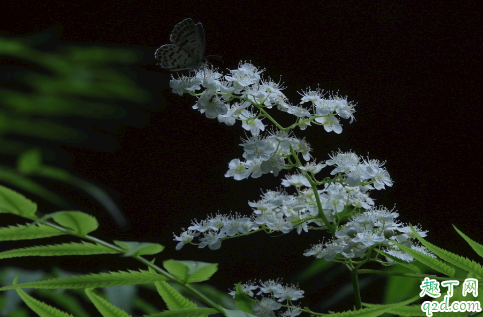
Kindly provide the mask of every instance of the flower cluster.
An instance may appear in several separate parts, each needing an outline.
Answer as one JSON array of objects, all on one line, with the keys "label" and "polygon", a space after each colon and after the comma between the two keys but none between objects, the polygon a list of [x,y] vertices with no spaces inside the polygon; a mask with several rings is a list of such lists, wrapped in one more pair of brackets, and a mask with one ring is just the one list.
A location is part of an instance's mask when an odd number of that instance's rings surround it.
[{"label": "flower cluster", "polygon": [[[244,293],[250,297],[254,297],[254,291],[260,289],[256,295],[262,295],[262,298],[256,300],[252,308],[256,315],[262,317],[274,317],[275,315],[274,311],[282,308],[282,303],[286,301],[286,305],[291,306],[287,310],[278,315],[281,317],[294,317],[300,315],[302,312],[299,307],[295,307],[292,302],[303,298],[304,292],[294,285],[284,285],[278,280],[271,280],[264,282],[260,281],[260,286],[253,282],[248,282],[244,284],[241,284],[241,288]],[[229,294],[235,297],[236,292],[236,288],[232,291]]]},{"label": "flower cluster", "polygon": [[[315,245],[304,253],[305,256],[314,256],[317,258],[323,258],[327,261],[332,261],[339,253],[346,258],[363,257],[369,249],[376,246],[381,248],[385,253],[407,262],[413,261],[413,257],[390,242],[391,240],[424,254],[434,257],[426,248],[415,243],[415,238],[409,226],[404,226],[395,219],[400,215],[381,206],[380,208],[368,210],[361,214],[354,215],[351,220],[344,225],[339,227],[335,234],[336,239],[328,242]],[[423,231],[416,227],[416,231],[421,237],[425,237],[427,231]],[[394,262],[389,257],[385,257],[388,262]]]},{"label": "flower cluster", "polygon": [[[299,233],[313,229],[327,229],[333,236],[330,242],[315,245],[303,254],[331,261],[340,255],[344,258],[363,257],[376,247],[390,255],[389,262],[396,258],[410,262],[413,258],[390,241],[397,242],[425,254],[429,254],[426,249],[414,243],[410,228],[395,221],[398,214],[381,207],[376,209],[373,200],[369,196],[371,190],[380,190],[393,185],[390,175],[384,167],[385,162],[361,157],[351,152],[332,153],[329,160],[318,163],[311,160],[311,147],[305,140],[296,138],[291,131],[295,128],[305,129],[312,124],[322,125],[326,131],[340,133],[342,128],[338,118],[354,120],[354,105],[347,98],[325,93],[321,89],[301,91],[301,103],[297,107],[289,104],[280,85],[270,80],[263,80],[260,75],[263,71],[248,63],[241,63],[237,69],[223,75],[207,67],[202,68],[189,77],[185,76],[171,80],[170,85],[174,92],[179,94],[188,93],[199,98],[193,108],[198,110],[208,118],[218,118],[219,122],[231,125],[240,120],[243,128],[252,134],[243,141],[243,159],[233,159],[225,176],[240,180],[250,177],[255,178],[270,173],[276,176],[283,170],[298,170],[284,177],[281,184],[285,187],[294,187],[295,195],[281,190],[265,192],[257,202],[248,202],[253,211],[251,216],[217,214],[200,221],[195,220],[190,227],[179,236],[174,235],[178,250],[189,243],[215,250],[219,249],[223,240],[231,237],[252,234],[259,231],[288,233],[295,229]],[[265,110],[274,108],[297,117],[295,123],[286,128],[281,127]],[[262,119],[268,119],[277,128],[273,131],[267,131]],[[330,177],[321,179],[317,176],[325,168],[331,168]],[[199,238],[199,242],[193,243],[194,238]],[[310,103],[309,107],[302,107],[306,103]],[[427,233],[418,229],[423,236]]]},{"label": "flower cluster", "polygon": [[[263,71],[248,63],[241,63],[237,70],[229,70],[230,74],[224,76],[216,71],[207,67],[200,69],[192,76],[183,76],[177,79],[172,78],[170,85],[174,93],[181,95],[186,92],[199,98],[193,108],[198,110],[210,119],[218,118],[219,122],[232,126],[237,120],[242,122],[242,127],[251,133],[252,137],[248,138],[241,146],[244,148],[243,161],[237,159],[230,161],[229,170],[224,176],[239,180],[249,177],[257,178],[263,174],[272,173],[277,176],[280,171],[285,168],[286,160],[290,153],[300,154],[307,162],[310,158],[310,147],[306,141],[292,137],[289,131],[297,126],[301,129],[305,129],[312,124],[322,125],[329,132],[341,133],[342,127],[337,117],[353,120],[354,106],[347,98],[325,93],[319,89],[302,92],[301,104],[296,106],[289,104],[286,97],[281,91],[283,87],[270,80],[263,80],[260,75]],[[265,109],[270,109],[274,106],[281,111],[295,116],[298,122],[285,129],[277,125],[280,131],[262,135],[266,126],[262,121],[265,117],[276,123],[268,114]],[[302,107],[306,103],[310,103],[310,107]],[[201,93],[195,92],[205,87]]]},{"label": "flower cluster", "polygon": [[[199,248],[207,246],[213,250],[219,249],[224,238],[239,235],[245,235],[251,232],[262,230],[269,232],[281,232],[285,234],[295,229],[299,234],[303,231],[307,232],[314,225],[319,227],[325,225],[324,217],[331,223],[335,222],[339,223],[346,210],[353,210],[370,209],[374,207],[374,202],[369,196],[369,189],[382,189],[386,186],[392,186],[392,182],[387,172],[377,160],[363,160],[353,153],[344,153],[340,152],[331,155],[331,159],[322,164],[309,163],[304,166],[299,167],[300,171],[310,176],[314,182],[323,184],[324,189],[316,189],[322,211],[320,211],[314,191],[306,176],[302,174],[287,175],[282,181],[282,186],[288,187],[292,186],[296,188],[298,194],[290,195],[283,191],[266,191],[258,202],[248,202],[253,211],[252,217],[243,217],[238,214],[232,215],[225,215],[217,214],[199,222],[194,220],[188,231],[183,232],[179,237],[175,236],[175,240],[179,242],[176,248],[179,250],[184,244],[191,243],[194,238],[203,234]],[[331,175],[337,174],[338,181],[317,182],[314,176],[327,166],[334,166]]]}]

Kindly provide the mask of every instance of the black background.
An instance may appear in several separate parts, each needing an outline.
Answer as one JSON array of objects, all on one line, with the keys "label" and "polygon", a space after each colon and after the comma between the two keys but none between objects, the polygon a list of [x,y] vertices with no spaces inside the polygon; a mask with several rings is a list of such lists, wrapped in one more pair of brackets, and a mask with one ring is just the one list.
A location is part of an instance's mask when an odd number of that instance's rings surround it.
[{"label": "black background", "polygon": [[[453,224],[477,241],[483,242],[479,230],[482,219],[481,194],[482,165],[481,108],[482,40],[481,13],[476,2],[464,1],[451,5],[438,1],[402,2],[390,1],[288,1],[284,2],[158,1],[72,1],[12,2],[2,10],[11,19],[0,19],[2,34],[10,36],[33,36],[52,27],[59,32],[58,40],[80,45],[111,45],[142,50],[147,53],[141,64],[133,65],[132,69],[139,73],[139,82],[153,91],[153,110],[149,115],[149,122],[145,127],[130,128],[117,134],[119,145],[112,151],[96,151],[70,146],[63,148],[73,156],[68,168],[78,175],[110,188],[131,225],[123,230],[99,209],[93,213],[102,221],[97,236],[106,239],[158,242],[166,246],[166,250],[158,259],[188,259],[220,263],[220,272],[214,276],[213,283],[224,290],[241,280],[284,277],[288,279],[312,261],[301,254],[322,238],[319,233],[300,234],[293,233],[273,239],[261,233],[249,238],[230,239],[217,251],[186,246],[180,251],[174,251],[173,232],[179,235],[182,227],[187,228],[192,218],[203,219],[209,213],[237,211],[248,215],[251,211],[246,202],[258,200],[261,190],[276,189],[280,183],[272,174],[260,178],[238,181],[224,177],[230,159],[241,157],[240,138],[245,135],[239,124],[230,128],[191,109],[195,98],[173,95],[168,88],[169,73],[155,65],[153,55],[156,48],[167,43],[173,26],[187,17],[204,24],[208,54],[223,56],[223,64],[213,61],[218,67],[234,69],[240,60],[251,60],[276,81],[281,77],[291,102],[297,104],[301,98],[297,92],[310,86],[339,92],[357,103],[354,124],[342,120],[344,132],[338,135],[313,126],[298,135],[305,136],[314,149],[313,154],[318,160],[329,159],[327,153],[339,149],[387,161],[386,165],[395,185],[383,191],[374,191],[372,197],[390,209],[396,204],[402,221],[421,225],[428,233],[427,239],[439,246],[477,260],[476,256],[452,228]],[[67,269],[78,270],[136,268],[137,264],[128,260],[114,261],[109,257],[97,257],[89,260],[48,258],[44,263],[55,263]],[[320,299],[331,289],[317,289],[310,304]]]}]

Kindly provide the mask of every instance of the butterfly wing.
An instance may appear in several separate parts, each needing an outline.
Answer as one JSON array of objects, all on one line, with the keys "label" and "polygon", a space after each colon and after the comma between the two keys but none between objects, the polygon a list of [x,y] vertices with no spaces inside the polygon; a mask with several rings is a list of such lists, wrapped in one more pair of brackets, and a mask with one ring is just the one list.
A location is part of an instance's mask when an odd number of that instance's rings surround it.
[{"label": "butterfly wing", "polygon": [[180,47],[176,45],[170,44],[166,44],[157,49],[155,53],[155,58],[160,60],[159,65],[164,68],[174,71],[184,70],[196,68],[195,66],[195,62],[192,57],[187,53]]},{"label": "butterfly wing", "polygon": [[195,24],[193,20],[189,18],[187,18],[176,25],[171,34],[170,39],[173,44],[166,44],[157,49],[155,54],[155,58],[161,60],[160,65],[172,71],[187,70],[197,69],[203,64],[205,48],[204,31],[201,23]]}]

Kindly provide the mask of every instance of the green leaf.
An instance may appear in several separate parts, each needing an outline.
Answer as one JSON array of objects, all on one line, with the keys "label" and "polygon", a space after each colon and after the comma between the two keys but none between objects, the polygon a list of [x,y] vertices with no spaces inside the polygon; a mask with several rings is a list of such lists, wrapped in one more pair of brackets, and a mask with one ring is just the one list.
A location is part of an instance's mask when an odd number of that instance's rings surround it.
[{"label": "green leaf", "polygon": [[33,194],[38,197],[42,197],[44,200],[48,201],[57,206],[65,206],[66,209],[69,205],[66,200],[59,195],[45,188],[45,186],[40,184],[40,183],[29,178],[25,175],[15,170],[5,169],[0,169],[0,178],[4,183],[14,187],[24,192],[28,192],[29,194]]},{"label": "green leaf", "polygon": [[[390,315],[403,316],[409,316],[413,317],[418,316],[426,316],[425,312],[422,311],[420,303],[416,305],[409,305],[407,306],[390,309],[390,310],[386,312],[392,314]],[[374,308],[384,306],[382,305],[364,303],[363,305],[366,306],[370,308]],[[433,315],[435,314],[434,312]]]},{"label": "green leaf", "polygon": [[252,308],[255,303],[255,300],[251,298],[244,292],[242,288],[241,283],[238,283],[236,286],[235,299],[235,303],[237,307],[237,308],[246,313],[253,314],[254,314],[253,308]]},{"label": "green leaf", "polygon": [[97,229],[99,225],[95,217],[80,211],[64,211],[60,212],[56,212],[53,218],[56,222],[65,227],[69,228],[73,230],[81,236],[85,236],[89,233]]},{"label": "green leaf", "polygon": [[461,235],[472,248],[480,257],[483,257],[483,245],[480,244],[476,242],[467,236],[462,232],[455,226],[453,224],[454,229]]},{"label": "green leaf", "polygon": [[206,281],[218,270],[217,267],[218,264],[214,263],[210,263],[195,261],[184,261],[168,260],[163,262],[163,266],[165,267],[168,272],[176,276],[186,283],[192,283]]},{"label": "green leaf", "polygon": [[16,291],[21,298],[28,307],[41,317],[73,317],[73,315],[67,313],[59,310],[30,296],[21,289],[17,289]]},{"label": "green leaf", "polygon": [[100,313],[105,317],[129,317],[131,316],[121,309],[113,305],[103,298],[95,294],[92,290],[93,289],[86,289],[85,292],[91,301],[95,306]]},{"label": "green leaf", "polygon": [[56,290],[40,289],[36,291],[41,297],[52,300],[50,302],[55,302],[58,306],[63,308],[63,309],[75,314],[78,317],[91,317],[91,315],[85,310],[83,305],[79,301],[71,292],[60,292]]},{"label": "green leaf", "polygon": [[35,218],[35,213],[37,210],[37,205],[33,202],[22,195],[10,189],[0,185],[0,213],[10,213],[18,215],[27,218]]},{"label": "green leaf", "polygon": [[33,193],[59,206],[66,206],[65,201],[59,196],[45,189],[26,177],[21,176],[28,175],[39,176],[63,182],[71,185],[84,191],[98,201],[114,219],[117,223],[121,227],[126,225],[127,221],[125,217],[121,212],[112,199],[103,189],[96,185],[70,174],[68,171],[55,167],[42,164],[41,151],[37,148],[27,150],[21,155],[17,161],[17,168],[18,172],[8,174],[3,170],[0,171],[0,177],[11,184],[28,192]]},{"label": "green leaf", "polygon": [[182,295],[175,289],[165,281],[159,281],[155,283],[156,289],[166,304],[167,308],[170,310],[175,310],[185,308],[194,308],[198,307],[197,305]]},{"label": "green leaf", "polygon": [[[390,275],[387,279],[385,288],[384,292],[384,296],[383,303],[387,304],[401,301],[405,298],[407,294],[410,294],[420,290],[420,285],[423,277],[420,279],[394,275]],[[409,273],[415,271],[412,269],[405,269],[404,267],[397,265],[382,269],[386,272]],[[417,270],[419,274],[421,274],[420,269],[415,265],[413,265]]]},{"label": "green leaf", "polygon": [[454,277],[455,269],[442,261],[419,252],[407,247],[392,240],[390,240],[391,243],[397,246],[402,250],[406,252],[412,256],[417,260],[426,265],[437,271],[450,277]]},{"label": "green leaf", "polygon": [[17,170],[22,173],[25,174],[29,174],[36,170],[42,163],[42,161],[41,152],[39,148],[32,148],[25,151],[18,157],[17,162]]},{"label": "green leaf", "polygon": [[119,246],[125,250],[124,256],[132,256],[151,255],[159,253],[164,250],[164,246],[155,243],[151,243],[131,241],[118,241],[114,240],[114,243]]},{"label": "green leaf", "polygon": [[68,243],[56,245],[51,245],[37,246],[29,247],[6,251],[0,253],[0,259],[7,258],[19,257],[32,256],[54,256],[77,255],[109,254],[115,254],[120,252],[110,249],[104,246],[85,242],[80,243]]},{"label": "green leaf", "polygon": [[475,274],[481,278],[483,277],[483,267],[479,264],[472,260],[463,257],[445,250],[434,245],[425,240],[417,233],[415,229],[411,226],[413,233],[420,242],[429,250],[442,259],[466,271],[467,272],[471,272]]},{"label": "green leaf", "polygon": [[405,267],[414,272],[420,274],[421,272],[419,268],[415,265],[404,261],[396,257],[382,251],[378,249],[374,249],[374,251],[384,256],[389,258],[399,265]]},{"label": "green leaf", "polygon": [[34,282],[30,282],[16,285],[1,287],[0,291],[11,289],[26,288],[57,289],[58,288],[72,289],[81,288],[92,288],[139,284],[150,283],[163,280],[167,280],[167,278],[159,274],[146,271],[129,271],[111,272],[107,273],[91,274],[75,276],[56,278]]},{"label": "green leaf", "polygon": [[336,265],[336,263],[334,262],[330,262],[326,261],[323,259],[316,259],[306,268],[295,275],[293,279],[296,281],[300,282],[308,280],[323,273],[324,271],[328,271],[331,267]]},{"label": "green leaf", "polygon": [[360,317],[374,317],[379,316],[396,308],[405,306],[419,299],[419,295],[405,301],[393,304],[383,305],[377,305],[363,304],[366,306],[370,305],[372,307],[362,309],[360,310],[343,312],[339,313],[330,314],[330,317],[351,317],[355,316]]},{"label": "green leaf", "polygon": [[49,226],[39,224],[38,226],[22,225],[13,226],[5,227],[0,228],[0,241],[28,240],[33,239],[37,239],[62,235],[67,234]]},{"label": "green leaf", "polygon": [[228,317],[257,317],[257,316],[245,312],[240,310],[231,310],[225,309],[225,315]]},{"label": "green leaf", "polygon": [[199,307],[197,308],[187,308],[175,310],[170,310],[148,315],[145,315],[145,317],[203,317],[212,314],[216,314],[220,312],[212,308],[203,308]]}]

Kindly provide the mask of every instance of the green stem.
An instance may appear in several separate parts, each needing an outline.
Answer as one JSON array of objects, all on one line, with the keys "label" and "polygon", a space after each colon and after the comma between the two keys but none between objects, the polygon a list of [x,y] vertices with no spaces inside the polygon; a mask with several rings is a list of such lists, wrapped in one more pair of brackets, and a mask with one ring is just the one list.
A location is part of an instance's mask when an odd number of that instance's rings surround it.
[{"label": "green stem", "polygon": [[362,309],[362,304],[358,279],[358,270],[350,263],[346,264],[349,269],[351,279],[353,287],[355,300],[355,304],[356,310],[358,310]]},{"label": "green stem", "polygon": [[[225,313],[225,309],[195,289],[190,285],[182,281],[177,277],[164,270],[153,263],[142,257],[137,255],[133,255],[129,256],[139,261],[167,278],[171,281],[178,284],[182,287],[186,289],[189,293],[198,298],[206,304],[211,307],[223,314]],[[84,239],[111,249],[116,251],[122,254],[124,250],[118,246],[109,243],[94,237],[87,235],[80,235],[73,232],[61,226],[52,223],[47,221],[41,221],[42,224],[49,226],[70,235],[78,237]]]},{"label": "green stem", "polygon": [[[194,288],[190,285],[180,280],[173,275],[171,280],[187,290],[191,294],[199,299],[209,306],[215,309],[224,315],[224,309],[219,305]],[[131,256],[135,259],[152,268],[158,272],[161,272],[171,275],[167,272],[163,270],[146,259],[140,256]]]},{"label": "green stem", "polygon": [[[335,228],[333,224],[331,224],[325,215],[323,211],[323,210],[318,191],[317,185],[308,174],[305,170],[301,170],[302,173],[306,178],[310,184],[315,198],[318,210],[318,217],[322,218],[325,224],[332,236],[333,238],[335,235]],[[293,157],[298,165],[299,166],[303,166],[303,165],[299,159],[292,146],[290,144],[290,149],[292,157]]]}]

